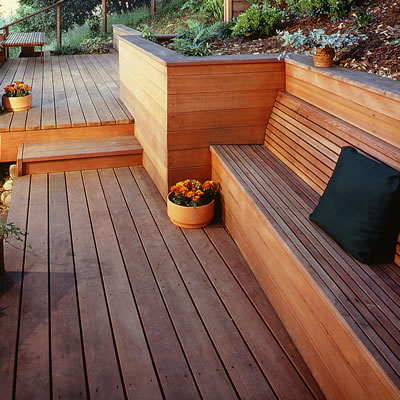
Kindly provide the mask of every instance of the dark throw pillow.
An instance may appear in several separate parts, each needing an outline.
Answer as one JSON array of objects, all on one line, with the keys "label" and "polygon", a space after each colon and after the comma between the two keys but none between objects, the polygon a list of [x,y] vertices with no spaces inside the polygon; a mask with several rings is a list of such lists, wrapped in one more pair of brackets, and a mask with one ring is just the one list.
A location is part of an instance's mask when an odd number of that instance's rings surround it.
[{"label": "dark throw pillow", "polygon": [[342,248],[359,261],[370,264],[393,263],[400,223],[400,172],[384,164],[364,156],[351,147],[343,147],[331,178],[317,206],[310,216],[310,220],[316,223],[336,241]]}]

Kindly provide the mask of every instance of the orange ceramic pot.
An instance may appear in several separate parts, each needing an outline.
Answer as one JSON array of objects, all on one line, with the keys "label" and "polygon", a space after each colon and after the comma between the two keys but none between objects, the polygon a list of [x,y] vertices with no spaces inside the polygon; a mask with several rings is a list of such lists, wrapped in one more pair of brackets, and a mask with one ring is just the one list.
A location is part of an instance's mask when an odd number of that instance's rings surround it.
[{"label": "orange ceramic pot", "polygon": [[170,199],[171,192],[167,197],[167,212],[171,222],[180,227],[185,228],[193,229],[194,228],[202,228],[210,223],[214,216],[214,208],[215,202],[214,200],[210,203],[206,205],[197,207],[186,207],[174,204]]},{"label": "orange ceramic pot", "polygon": [[2,99],[2,103],[5,110],[13,112],[20,111],[22,111],[30,109],[32,105],[32,94],[29,94],[29,95],[21,97],[7,97],[3,95]]}]

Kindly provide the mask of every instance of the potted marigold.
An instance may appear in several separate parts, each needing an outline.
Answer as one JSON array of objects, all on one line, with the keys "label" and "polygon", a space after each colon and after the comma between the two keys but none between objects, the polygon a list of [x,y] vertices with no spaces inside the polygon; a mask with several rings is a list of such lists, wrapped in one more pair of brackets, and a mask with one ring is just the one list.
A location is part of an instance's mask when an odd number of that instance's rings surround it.
[{"label": "potted marigold", "polygon": [[218,192],[218,185],[212,181],[206,181],[202,183],[196,180],[187,180],[179,182],[175,185],[171,187],[171,190],[167,197],[167,210],[170,220],[176,225],[185,228],[200,228],[209,224],[214,216],[214,211],[215,199]]},{"label": "potted marigold", "polygon": [[4,89],[5,93],[3,94],[2,101],[3,106],[5,110],[14,112],[19,111],[28,110],[32,105],[32,100],[31,87],[23,82],[21,81],[15,81],[13,84],[7,85]]}]

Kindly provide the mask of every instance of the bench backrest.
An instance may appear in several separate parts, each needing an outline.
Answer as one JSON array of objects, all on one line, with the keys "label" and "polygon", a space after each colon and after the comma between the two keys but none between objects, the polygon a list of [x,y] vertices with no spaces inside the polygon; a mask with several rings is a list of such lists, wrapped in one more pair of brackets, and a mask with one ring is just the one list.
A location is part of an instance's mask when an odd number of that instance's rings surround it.
[{"label": "bench backrest", "polygon": [[[400,170],[400,149],[377,138],[307,103],[296,97],[285,92],[279,92],[270,117],[266,131],[264,145],[318,193],[322,194],[330,178],[342,147],[350,145],[371,156],[395,168]],[[397,247],[396,264],[400,266],[400,235]]]}]

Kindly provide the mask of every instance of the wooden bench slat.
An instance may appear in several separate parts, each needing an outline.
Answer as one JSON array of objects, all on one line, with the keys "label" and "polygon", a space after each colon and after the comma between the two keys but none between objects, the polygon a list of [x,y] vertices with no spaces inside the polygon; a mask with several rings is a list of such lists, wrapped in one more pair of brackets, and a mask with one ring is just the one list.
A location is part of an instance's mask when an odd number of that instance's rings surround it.
[{"label": "wooden bench slat", "polygon": [[[298,197],[294,203],[286,203],[287,199],[281,194],[280,201],[273,192],[279,184],[279,180],[275,179],[267,189],[263,189],[266,181],[252,183],[256,179],[258,168],[253,168],[246,173],[242,170],[255,161],[253,157],[246,159],[246,167],[240,168],[239,147],[247,148],[251,146],[214,146],[222,149],[217,150],[229,160],[232,160],[230,166],[245,182],[245,187],[252,192],[256,202],[293,251],[302,261],[306,265],[312,266],[308,271],[321,288],[325,288],[324,292],[332,302],[376,359],[384,366],[386,371],[395,382],[399,382],[400,365],[397,357],[399,332],[397,328],[391,327],[392,321],[377,307],[370,307],[361,304],[360,297],[366,302],[371,301],[347,276],[347,283],[336,277],[337,273],[334,268],[329,264],[330,275],[325,270],[328,256],[330,263],[341,269],[340,257],[344,257],[341,263],[346,264],[345,255],[341,254],[338,248],[337,261],[328,254],[321,243],[314,243],[315,237],[319,237],[319,241],[325,240],[313,225],[303,215],[302,219],[297,216],[299,210],[290,214],[289,210],[298,202]],[[394,313],[373,292],[368,289],[368,295],[374,298],[375,302],[393,317]],[[359,290],[353,300],[356,306],[347,300],[353,296],[347,284],[351,284],[352,290]],[[309,224],[306,234],[310,243],[305,242],[304,229],[304,224]],[[366,289],[354,271],[348,270],[354,278],[358,279],[360,284]],[[380,313],[377,320],[371,315],[374,310]],[[265,179],[270,180],[271,171],[269,169]],[[392,306],[397,303],[391,303],[391,299],[386,297],[386,301]],[[313,239],[310,238],[310,230],[314,230]],[[290,216],[282,219],[287,211]],[[341,282],[338,287],[336,282],[337,278]],[[303,212],[308,215],[309,209]],[[353,261],[354,267],[359,264]],[[259,146],[263,152],[267,150]],[[286,192],[291,190],[285,187]],[[392,332],[390,335],[386,329]],[[392,346],[391,350],[387,343]],[[375,287],[376,292],[380,290]]]}]

